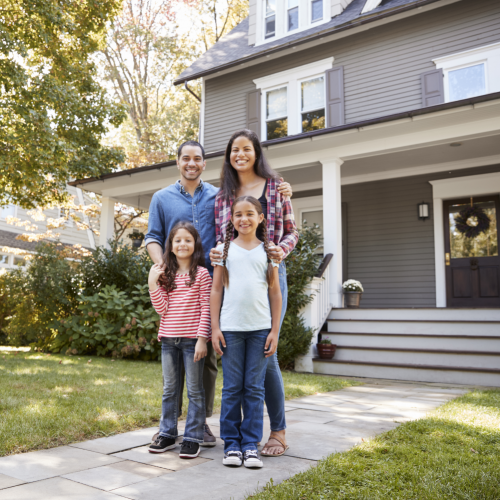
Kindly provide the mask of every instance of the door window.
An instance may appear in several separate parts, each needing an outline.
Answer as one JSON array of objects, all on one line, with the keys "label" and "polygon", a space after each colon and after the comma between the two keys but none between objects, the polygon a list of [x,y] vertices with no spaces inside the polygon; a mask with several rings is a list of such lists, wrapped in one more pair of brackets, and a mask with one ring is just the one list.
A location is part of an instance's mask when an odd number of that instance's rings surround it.
[{"label": "door window", "polygon": [[[476,257],[487,257],[498,256],[498,243],[495,201],[475,202],[474,207],[481,207],[490,219],[490,225],[487,231],[483,232],[473,239],[467,237],[456,229],[456,225],[455,218],[462,209],[467,207],[469,204],[462,204],[450,205],[448,214],[450,230],[450,255],[452,259]],[[471,219],[468,223],[472,225],[478,224],[476,220]]]}]

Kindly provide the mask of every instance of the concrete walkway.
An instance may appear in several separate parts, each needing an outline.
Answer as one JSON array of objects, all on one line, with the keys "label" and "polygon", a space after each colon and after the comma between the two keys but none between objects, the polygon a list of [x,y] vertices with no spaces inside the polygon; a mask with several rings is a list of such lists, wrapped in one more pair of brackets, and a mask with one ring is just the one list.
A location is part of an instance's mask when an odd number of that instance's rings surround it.
[{"label": "concrete walkway", "polygon": [[[348,450],[365,438],[393,429],[403,422],[420,418],[441,404],[466,392],[467,388],[440,384],[425,384],[383,381],[371,381],[365,385],[287,401],[287,439],[290,447],[285,456],[277,458],[264,458],[264,469],[229,468],[222,466],[223,444],[219,438],[215,448],[204,448],[200,456],[193,460],[178,459],[179,448],[162,454],[150,454],[147,447],[156,427],[51,449],[0,458],[0,500],[113,500],[124,499],[157,500],[161,498],[180,500],[197,498],[212,499],[243,499],[265,485],[272,477],[274,485],[315,465],[317,460],[331,453]],[[219,416],[210,419],[209,423],[215,435],[219,436]],[[270,429],[267,416],[264,429]]]}]

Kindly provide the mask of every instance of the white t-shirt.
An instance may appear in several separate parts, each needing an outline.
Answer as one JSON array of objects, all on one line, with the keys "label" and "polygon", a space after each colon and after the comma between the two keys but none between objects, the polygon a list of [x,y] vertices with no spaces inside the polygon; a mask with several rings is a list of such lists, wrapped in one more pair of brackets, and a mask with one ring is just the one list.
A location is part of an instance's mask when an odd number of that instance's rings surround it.
[{"label": "white t-shirt", "polygon": [[[268,293],[268,285],[266,280],[267,258],[263,243],[251,250],[247,250],[232,242],[229,247],[226,264],[229,274],[229,286],[225,290],[220,319],[220,325],[221,331],[250,331],[270,329],[272,321]],[[224,244],[216,248],[223,253]],[[222,266],[222,262],[214,264]],[[274,267],[280,266],[273,262]]]}]

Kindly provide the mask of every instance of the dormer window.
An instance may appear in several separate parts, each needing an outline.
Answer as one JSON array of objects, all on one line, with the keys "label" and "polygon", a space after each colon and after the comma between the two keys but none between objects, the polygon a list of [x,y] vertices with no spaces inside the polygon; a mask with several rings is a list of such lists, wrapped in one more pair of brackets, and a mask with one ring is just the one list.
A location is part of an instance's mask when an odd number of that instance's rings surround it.
[{"label": "dormer window", "polygon": [[288,31],[293,31],[299,28],[299,0],[287,0],[288,4],[287,20],[288,22]]},{"label": "dormer window", "polygon": [[275,36],[276,32],[276,0],[265,0],[265,39],[270,38]]},{"label": "dormer window", "polygon": [[319,21],[323,19],[323,0],[312,0],[311,3],[311,23],[314,23]]}]

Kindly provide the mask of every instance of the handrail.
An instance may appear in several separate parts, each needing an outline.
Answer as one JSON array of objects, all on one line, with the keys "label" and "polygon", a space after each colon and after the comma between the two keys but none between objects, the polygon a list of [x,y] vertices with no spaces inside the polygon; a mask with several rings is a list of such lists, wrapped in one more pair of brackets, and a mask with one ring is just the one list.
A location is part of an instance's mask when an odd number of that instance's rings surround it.
[{"label": "handrail", "polygon": [[318,269],[318,271],[316,275],[317,278],[322,278],[325,271],[333,257],[333,254],[329,254],[325,255]]}]

